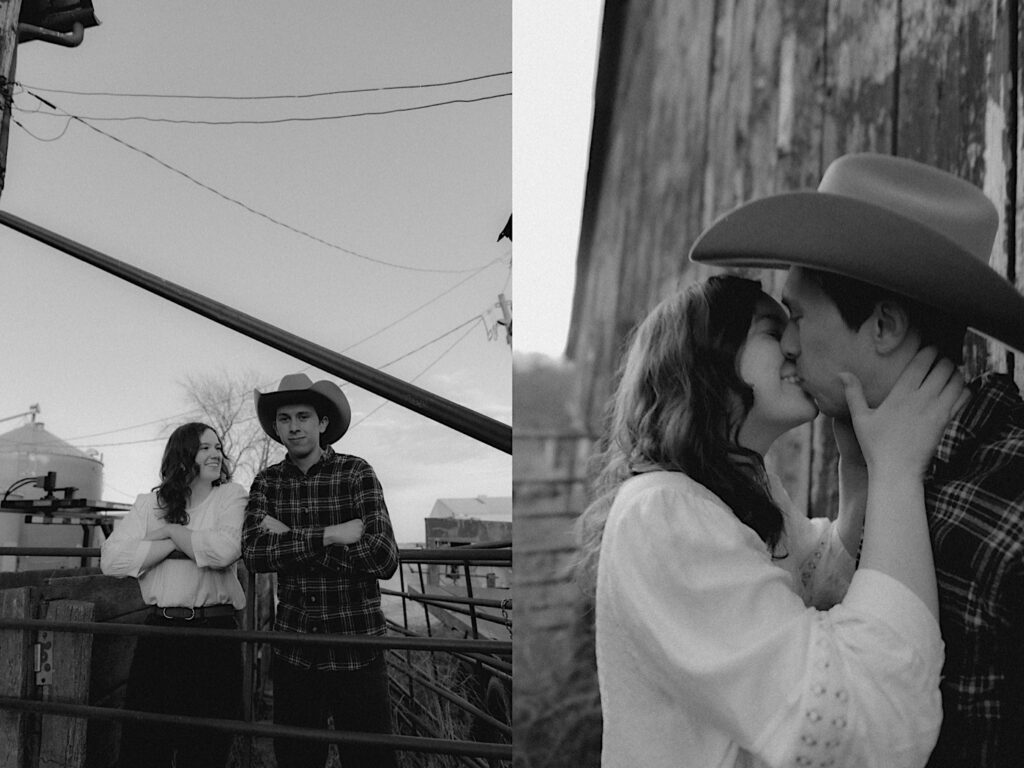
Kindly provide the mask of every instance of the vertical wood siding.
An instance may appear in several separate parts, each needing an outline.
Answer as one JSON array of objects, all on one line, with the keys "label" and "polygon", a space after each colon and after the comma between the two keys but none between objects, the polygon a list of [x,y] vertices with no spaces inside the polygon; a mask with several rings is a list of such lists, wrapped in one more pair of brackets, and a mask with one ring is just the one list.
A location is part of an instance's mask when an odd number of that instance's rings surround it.
[{"label": "vertical wood siding", "polygon": [[[1020,206],[1024,185],[1017,159],[1021,152],[1017,4],[1008,0],[623,0],[606,3],[588,178],[568,351],[578,373],[575,397],[580,433],[599,435],[619,359],[630,330],[662,297],[717,270],[691,265],[685,257],[696,237],[716,218],[742,202],[781,191],[816,187],[824,168],[841,154],[869,150],[914,158],[949,170],[982,188],[1000,211],[1000,230],[990,263],[1019,288],[1024,287]],[[537,612],[538,622],[517,619],[517,760],[530,767],[568,764],[544,740],[572,743],[573,733],[552,736],[541,724],[565,720],[567,730],[586,731],[578,713],[564,717],[566,702],[594,700],[593,662],[581,597],[563,582],[575,554],[564,546],[575,510],[528,504],[522,494],[516,500],[517,616]],[[766,459],[800,506],[813,515],[836,509],[836,455],[828,425],[820,418],[776,444]],[[967,371],[1008,370],[1024,385],[1024,356],[972,334],[967,347]],[[777,296],[785,273],[748,271]],[[563,627],[541,626],[555,616]]]},{"label": "vertical wood siding", "polygon": [[[680,1],[635,0],[619,5],[621,44],[616,62],[599,62],[613,73],[606,120],[594,121],[595,145],[605,147],[600,164],[592,161],[585,210],[569,354],[580,368],[579,401],[586,431],[599,433],[604,406],[614,386],[615,369],[630,329],[663,296],[716,270],[687,263],[686,254],[699,233],[717,217],[744,201],[791,189],[815,187],[827,163],[846,152],[877,151],[913,158],[951,171],[982,188],[1000,210],[1000,230],[990,263],[1021,287],[1018,211],[1022,181],[1016,158],[1021,148],[1017,8],[1003,0],[834,0],[818,3],[756,0]],[[835,494],[834,450],[821,420],[774,449],[769,460],[811,512],[831,508]],[[1024,383],[1023,356],[971,333],[966,358],[970,374],[986,369],[1011,370]],[[776,270],[750,271],[777,295],[784,273]],[[604,39],[617,33],[605,27]]]}]

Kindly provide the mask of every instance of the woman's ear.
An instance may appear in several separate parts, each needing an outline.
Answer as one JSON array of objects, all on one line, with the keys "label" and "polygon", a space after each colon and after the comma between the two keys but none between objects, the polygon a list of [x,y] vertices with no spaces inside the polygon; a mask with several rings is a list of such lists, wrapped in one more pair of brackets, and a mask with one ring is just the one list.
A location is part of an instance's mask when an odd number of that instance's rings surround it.
[{"label": "woman's ear", "polygon": [[876,303],[873,312],[866,322],[870,330],[870,340],[878,354],[883,355],[889,354],[901,347],[911,331],[909,314],[906,309],[901,303],[891,300],[883,300]]}]

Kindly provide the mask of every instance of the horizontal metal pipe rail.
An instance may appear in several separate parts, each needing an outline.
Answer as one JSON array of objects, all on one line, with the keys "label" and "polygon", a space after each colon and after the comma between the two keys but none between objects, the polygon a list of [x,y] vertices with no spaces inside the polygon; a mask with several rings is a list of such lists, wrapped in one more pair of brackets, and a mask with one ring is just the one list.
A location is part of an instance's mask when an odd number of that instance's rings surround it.
[{"label": "horizontal metal pipe rail", "polygon": [[[511,661],[505,661],[494,655],[486,655],[475,652],[452,651],[447,651],[451,655],[473,664],[478,664],[485,667],[501,679],[511,682],[513,669]],[[409,637],[421,637],[416,633],[391,620],[387,620],[388,628]]]},{"label": "horizontal metal pipe rail", "polygon": [[[395,650],[413,650],[454,652],[463,651],[496,654],[495,662],[503,655],[511,660],[512,642],[463,639],[427,638],[416,636],[312,636],[250,630],[232,630],[191,627],[160,627],[148,625],[4,618],[0,616],[0,629],[47,629],[57,632],[147,636],[199,635],[209,639],[239,642],[263,642],[283,645],[380,647]],[[419,751],[460,756],[475,756],[511,760],[511,748],[505,745],[421,737],[387,736],[267,725],[238,720],[204,720],[182,716],[80,705],[51,706],[54,702],[0,697],[0,710],[16,709],[47,714],[63,714],[100,719],[131,720],[186,725],[204,724],[208,727],[252,736],[298,738],[331,742],[379,744],[409,751]],[[477,708],[449,694],[455,705],[478,716]]]},{"label": "horizontal metal pipe rail", "polygon": [[403,564],[459,563],[504,565],[511,566],[513,558],[511,550],[497,549],[470,549],[466,547],[453,547],[449,548],[427,550],[405,549],[398,551]]},{"label": "horizontal metal pipe rail", "polygon": [[450,651],[455,650],[491,653],[501,656],[511,656],[512,648],[511,641],[330,634],[324,635],[311,635],[283,632],[236,629],[219,629],[196,627],[166,627],[124,623],[58,621],[43,619],[24,619],[0,617],[0,629],[28,629],[78,633],[145,636],[169,636],[202,635],[205,639],[307,647],[312,646],[375,647],[407,650]]},{"label": "horizontal metal pipe rail", "polygon": [[[395,714],[404,720],[407,725],[411,725],[421,731],[431,732],[432,728],[432,723],[425,722],[424,718],[417,715],[409,709],[400,706],[395,708]],[[454,757],[463,765],[468,765],[472,768],[487,768],[487,763],[481,763],[479,758],[463,755],[455,755]],[[436,725],[436,718],[431,718],[433,725]],[[402,692],[406,695],[411,695],[407,692]],[[417,761],[420,766],[422,762]]]},{"label": "horizontal metal pipe rail", "polygon": [[483,598],[465,598],[445,595],[438,593],[423,594],[397,591],[382,587],[379,592],[383,595],[402,597],[420,602],[444,602],[459,605],[471,605],[490,608],[507,609],[512,609],[512,599],[498,600]]},{"label": "horizontal metal pipe rail", "polygon": [[[457,548],[433,550],[399,549],[399,557],[402,564],[457,563],[467,563],[471,565],[504,564],[511,567],[512,561],[511,553],[499,550],[483,549],[475,549],[467,551],[469,547],[455,547]],[[75,557],[99,557],[101,549],[97,547],[11,547],[0,547],[0,555]]]},{"label": "horizontal metal pipe rail", "polygon": [[508,454],[512,454],[512,427],[495,420],[314,343],[205,296],[114,258],[4,211],[0,211],[0,223],[23,234],[207,318],[363,388]]},{"label": "horizontal metal pipe rail", "polygon": [[399,674],[413,678],[420,684],[449,701],[455,704],[461,709],[488,723],[506,735],[511,737],[512,733],[511,729],[507,724],[503,723],[465,699],[449,691],[431,680],[425,675],[403,661],[393,659],[388,662]]},{"label": "horizontal metal pipe rail", "polygon": [[[454,606],[455,601],[440,596],[426,595],[421,596],[414,593],[405,593],[381,589],[381,593],[393,596],[403,596],[407,599],[415,602],[440,608],[453,613],[468,616],[474,616],[479,620],[508,627],[512,626],[512,620],[482,612],[468,610]],[[464,603],[473,606],[479,605],[474,599]]]},{"label": "horizontal metal pipe rail", "polygon": [[[511,548],[513,545],[511,540],[492,541],[491,542],[487,541],[468,544],[455,547],[457,549],[486,549]],[[413,551],[421,551],[419,550],[410,550]]]},{"label": "horizontal metal pipe rail", "polygon": [[[303,635],[240,629],[231,630],[194,627],[161,627],[103,622],[61,622],[43,619],[17,619],[0,617],[0,629],[30,629],[116,635],[155,636],[200,634],[209,639],[256,644],[300,646],[375,646],[395,650],[418,650],[449,653],[456,658],[485,667],[494,675],[508,682],[512,679],[512,643],[508,641],[422,637],[389,621],[389,626],[402,632],[403,637],[387,636]],[[369,736],[311,729],[298,729],[240,721],[224,721],[215,727],[235,733],[304,738],[332,742],[357,742],[363,739],[388,739],[385,745],[394,745],[397,739],[414,739],[406,746],[393,748],[449,754],[465,761],[473,756],[511,760],[511,747],[507,745],[416,737]],[[511,566],[510,542],[431,550],[400,549],[401,563],[457,563],[467,568],[474,563]],[[62,705],[93,713],[81,716],[111,719],[138,719],[159,722],[185,722],[189,718],[81,705]],[[444,602],[454,602],[471,606],[511,607],[511,600],[500,601],[449,596],[423,596],[383,589],[382,593],[428,603],[440,603],[448,610],[467,613]],[[36,547],[0,547],[0,555],[100,557],[100,548]],[[417,679],[418,683],[511,738],[510,728],[465,700],[423,679]],[[40,712],[54,702],[0,698],[0,709],[20,709]],[[477,618],[511,625],[509,621],[477,613]],[[400,674],[411,675],[413,670],[399,669]]]},{"label": "horizontal metal pipe rail", "polygon": [[485,742],[456,741],[435,738],[325,730],[246,722],[241,720],[191,717],[50,701],[0,697],[0,710],[14,710],[53,715],[64,715],[83,718],[141,722],[151,722],[192,728],[196,727],[264,738],[290,738],[331,743],[349,743],[390,747],[397,750],[486,757],[511,760],[511,745]]}]

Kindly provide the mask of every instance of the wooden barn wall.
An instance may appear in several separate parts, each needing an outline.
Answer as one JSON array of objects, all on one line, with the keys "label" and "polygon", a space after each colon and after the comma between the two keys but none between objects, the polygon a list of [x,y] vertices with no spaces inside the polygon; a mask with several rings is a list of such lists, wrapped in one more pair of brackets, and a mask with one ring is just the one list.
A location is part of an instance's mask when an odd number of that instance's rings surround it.
[{"label": "wooden barn wall", "polygon": [[[833,0],[811,3],[794,0],[634,0],[606,4],[590,165],[578,261],[572,325],[567,353],[579,369],[578,398],[584,431],[599,433],[620,353],[630,329],[663,296],[714,271],[689,264],[685,256],[700,231],[720,215],[743,201],[782,191],[816,186],[826,165],[840,154],[869,150],[910,157],[947,169],[981,187],[1000,210],[1000,230],[990,263],[1020,288],[1019,209],[1022,180],[1017,160],[1021,148],[1017,6],[1005,0]],[[797,501],[814,510],[828,510],[834,499],[834,456],[821,419],[774,449],[769,461],[783,477]],[[1024,357],[973,334],[966,351],[970,373],[986,369],[1013,370],[1018,383],[1024,383]],[[784,273],[768,270],[755,273],[776,296]]]}]

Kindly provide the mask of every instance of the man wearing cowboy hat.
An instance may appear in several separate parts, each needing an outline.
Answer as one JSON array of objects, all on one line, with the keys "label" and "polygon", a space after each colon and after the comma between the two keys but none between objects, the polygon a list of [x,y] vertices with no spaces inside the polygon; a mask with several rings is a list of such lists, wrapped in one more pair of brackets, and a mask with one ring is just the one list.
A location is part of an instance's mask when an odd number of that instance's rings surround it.
[{"label": "man wearing cowboy hat", "polygon": [[[782,340],[783,351],[795,362],[804,387],[825,414],[848,423],[849,413],[838,373],[848,370],[860,379],[868,405],[877,407],[920,346],[932,345],[959,364],[968,327],[1024,352],[1024,296],[987,264],[998,226],[998,211],[978,188],[952,175],[910,160],[871,153],[843,156],[829,166],[817,190],[785,193],[750,202],[725,215],[700,236],[690,253],[692,261],[723,266],[790,268],[782,296],[792,316]],[[1024,766],[1024,404],[1010,375],[986,373],[968,385],[973,395],[947,426],[924,482],[939,593],[941,631],[947,648],[942,680],[944,722],[928,766]]]},{"label": "man wearing cowboy hat", "polygon": [[[350,405],[339,387],[328,380],[313,382],[303,374],[285,375],[276,392],[254,392],[256,411],[264,431],[287,449],[286,459],[261,471],[252,482],[242,538],[243,562],[252,572],[278,572],[275,630],[308,634],[384,635],[385,631],[378,580],[391,578],[398,566],[398,550],[380,484],[371,466],[361,458],[337,453],[330,446],[342,437],[350,423]],[[328,714],[333,715],[335,730],[390,733],[390,702],[384,654],[376,648],[275,645],[274,682],[274,723],[325,729]],[[328,745],[312,741],[275,739],[275,751],[279,768],[324,766]],[[339,755],[345,768],[395,766],[392,749],[339,743]]]}]

